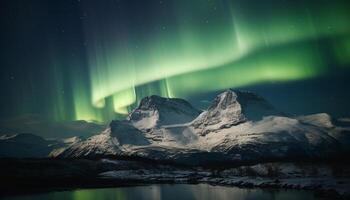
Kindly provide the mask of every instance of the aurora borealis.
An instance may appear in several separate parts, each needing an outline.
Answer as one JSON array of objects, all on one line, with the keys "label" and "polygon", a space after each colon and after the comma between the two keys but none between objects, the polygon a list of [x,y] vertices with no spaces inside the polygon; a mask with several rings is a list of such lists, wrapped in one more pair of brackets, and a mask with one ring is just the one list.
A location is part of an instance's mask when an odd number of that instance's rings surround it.
[{"label": "aurora borealis", "polygon": [[[1,33],[1,87],[5,96],[1,101],[3,115],[15,115],[32,112],[39,112],[56,120],[86,120],[107,121],[127,113],[145,96],[154,94],[170,97],[177,97],[189,99],[194,96],[230,88],[257,87],[267,84],[288,84],[330,77],[346,79],[350,69],[350,4],[345,0],[303,0],[164,0],[105,0],[101,1],[85,0],[50,0],[8,1],[1,2],[1,24],[5,31]],[[349,88],[341,82],[343,91]]]}]

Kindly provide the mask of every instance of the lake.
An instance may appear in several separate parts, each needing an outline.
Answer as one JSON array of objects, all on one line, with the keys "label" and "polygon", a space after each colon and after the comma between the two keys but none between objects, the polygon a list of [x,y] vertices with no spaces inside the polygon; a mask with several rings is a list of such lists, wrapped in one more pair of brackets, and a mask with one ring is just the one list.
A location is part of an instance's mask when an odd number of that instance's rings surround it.
[{"label": "lake", "polygon": [[68,191],[61,191],[38,194],[3,197],[2,200],[144,200],[205,200],[213,199],[217,200],[277,200],[312,200],[316,199],[311,191],[289,190],[261,189],[251,189],[222,186],[213,186],[205,184],[192,185],[186,184],[177,184],[173,185],[167,184],[162,185],[135,186],[131,187],[108,188],[96,189],[80,189]]}]

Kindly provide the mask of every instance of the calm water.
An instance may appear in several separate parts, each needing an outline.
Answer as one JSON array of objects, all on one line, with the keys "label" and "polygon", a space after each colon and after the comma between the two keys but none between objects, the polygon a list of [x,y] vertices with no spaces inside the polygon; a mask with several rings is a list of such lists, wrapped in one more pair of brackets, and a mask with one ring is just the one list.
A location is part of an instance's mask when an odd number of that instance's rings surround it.
[{"label": "calm water", "polygon": [[2,198],[4,200],[144,200],[199,200],[207,200],[211,199],[218,200],[295,200],[311,200],[316,199],[311,192],[306,191],[284,190],[251,189],[244,189],[232,187],[218,186],[212,186],[204,184],[194,185],[184,185],[155,185],[131,187],[97,189],[86,189],[58,192],[53,192],[35,195],[17,196]]}]

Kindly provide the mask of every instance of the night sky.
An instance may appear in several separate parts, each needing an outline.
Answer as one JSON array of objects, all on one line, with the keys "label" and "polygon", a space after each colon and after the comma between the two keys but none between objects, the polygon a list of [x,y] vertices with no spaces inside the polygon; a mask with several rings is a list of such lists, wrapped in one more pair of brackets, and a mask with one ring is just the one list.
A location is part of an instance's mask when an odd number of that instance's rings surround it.
[{"label": "night sky", "polygon": [[185,98],[199,108],[205,108],[215,95],[226,88],[236,88],[254,91],[265,97],[278,108],[285,112],[298,115],[320,112],[327,112],[336,117],[350,116],[350,11],[350,4],[348,0],[194,0],[1,0],[0,5],[1,24],[0,85],[1,92],[0,105],[0,118],[5,119],[30,113],[39,114],[53,120],[92,120],[104,122],[124,116],[144,97],[153,94],[169,97]]}]

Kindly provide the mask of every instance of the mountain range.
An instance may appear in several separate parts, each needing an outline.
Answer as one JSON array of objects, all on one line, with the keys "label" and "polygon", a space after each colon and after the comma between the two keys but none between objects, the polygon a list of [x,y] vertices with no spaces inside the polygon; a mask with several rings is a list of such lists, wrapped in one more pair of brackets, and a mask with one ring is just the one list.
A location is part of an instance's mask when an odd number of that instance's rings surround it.
[{"label": "mountain range", "polygon": [[322,113],[304,116],[290,116],[276,109],[263,98],[256,94],[243,91],[227,90],[217,96],[206,110],[200,111],[183,99],[159,97],[155,95],[142,99],[138,107],[133,110],[125,120],[113,120],[107,129],[98,134],[72,144],[55,155],[56,157],[69,158],[126,157],[190,165],[200,165],[218,163],[236,163],[257,162],[265,160],[306,159],[331,159],[349,153],[350,132],[349,123],[338,127],[327,113]]},{"label": "mountain range", "polygon": [[58,139],[73,137],[78,136],[89,137],[104,130],[106,126],[95,122],[90,122],[82,120],[70,121],[59,121],[51,120],[42,115],[36,114],[24,114],[19,116],[6,119],[7,120],[0,120],[0,134],[14,135],[21,133],[32,133],[43,138]]}]

